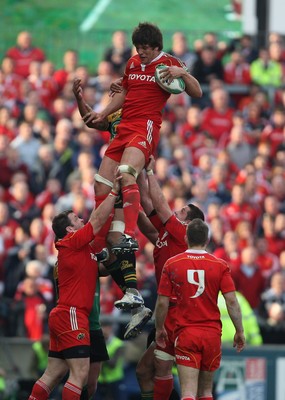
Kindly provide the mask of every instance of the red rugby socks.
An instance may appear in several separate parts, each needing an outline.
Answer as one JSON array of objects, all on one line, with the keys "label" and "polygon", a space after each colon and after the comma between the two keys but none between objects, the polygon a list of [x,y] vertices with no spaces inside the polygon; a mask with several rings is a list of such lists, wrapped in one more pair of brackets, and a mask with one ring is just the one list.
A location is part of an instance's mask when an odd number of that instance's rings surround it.
[{"label": "red rugby socks", "polygon": [[51,391],[50,390],[48,386],[43,382],[41,380],[37,380],[39,381],[36,381],[33,387],[32,392],[30,395],[28,400],[47,400]]},{"label": "red rugby socks", "polygon": [[169,399],[170,396],[173,389],[173,376],[171,375],[167,375],[169,376],[159,377],[155,376],[154,379],[154,393],[153,400],[162,400]]},{"label": "red rugby socks", "polygon": [[125,225],[125,233],[133,238],[134,238],[134,234],[137,223],[138,216],[139,212],[140,198],[139,189],[137,184],[132,184],[122,188],[123,202],[124,219]]},{"label": "red rugby socks", "polygon": [[81,393],[82,389],[67,381],[64,386],[63,388],[62,395],[62,400],[80,400]]}]

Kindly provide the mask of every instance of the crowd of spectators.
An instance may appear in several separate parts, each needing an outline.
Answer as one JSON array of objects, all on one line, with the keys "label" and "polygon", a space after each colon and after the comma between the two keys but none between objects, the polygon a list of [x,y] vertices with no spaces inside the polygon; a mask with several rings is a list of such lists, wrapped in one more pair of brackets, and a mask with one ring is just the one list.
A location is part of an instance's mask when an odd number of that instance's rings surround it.
[{"label": "crowd of spectators", "polygon": [[[229,43],[219,42],[216,34],[209,32],[189,46],[185,33],[177,32],[173,35],[173,47],[165,50],[182,59],[192,73],[206,88],[203,98],[190,101],[184,94],[171,96],[164,111],[159,148],[156,157],[156,176],[172,209],[180,208],[187,202],[195,203],[204,210],[211,232],[208,250],[229,262],[237,288],[245,297],[258,316],[265,342],[285,343],[285,57],[285,49],[282,37],[274,32],[269,35],[267,48],[255,49],[253,37],[246,35]],[[0,78],[0,334],[6,336],[24,336],[37,341],[47,330],[47,314],[54,304],[53,267],[56,259],[51,222],[56,213],[71,208],[86,221],[94,203],[93,180],[109,141],[109,133],[90,129],[84,125],[77,109],[72,87],[75,76],[81,79],[85,98],[94,110],[99,110],[108,100],[110,83],[121,76],[126,61],[133,51],[123,30],[113,34],[111,47],[106,52],[95,73],[91,73],[87,66],[81,65],[77,50],[67,49],[63,56],[63,67],[57,70],[43,50],[34,47],[30,32],[21,32],[17,38],[17,45],[8,50],[1,61]],[[152,309],[156,297],[151,243],[137,230],[140,249],[137,255],[139,288]],[[102,313],[114,313],[113,302],[122,295],[109,277],[101,285]],[[268,85],[274,88],[274,96],[268,97]],[[239,85],[240,90],[231,91],[232,85]]]}]

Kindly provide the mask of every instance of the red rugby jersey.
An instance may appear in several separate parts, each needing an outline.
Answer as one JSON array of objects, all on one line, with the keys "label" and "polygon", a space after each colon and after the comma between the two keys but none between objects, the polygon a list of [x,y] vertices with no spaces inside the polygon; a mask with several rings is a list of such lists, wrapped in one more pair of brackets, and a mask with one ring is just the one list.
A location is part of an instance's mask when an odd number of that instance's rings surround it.
[{"label": "red rugby jersey", "polygon": [[123,80],[123,86],[127,91],[122,114],[122,123],[126,120],[124,119],[131,120],[143,119],[152,120],[155,124],[160,125],[162,120],[162,110],[165,105],[167,100],[170,96],[170,94],[159,87],[159,86],[155,81],[155,70],[156,66],[162,63],[168,66],[173,66],[173,65],[186,68],[182,61],[168,54],[161,52],[151,63],[146,65],[142,64],[138,55],[136,55],[130,58],[127,63]]},{"label": "red rugby jersey", "polygon": [[158,238],[156,242],[153,254],[154,258],[155,271],[157,283],[157,285],[159,284],[162,271],[164,265],[167,260],[172,257],[180,253],[184,252],[187,248],[186,240],[185,240],[187,225],[183,223],[173,215],[169,219],[164,225],[162,223],[157,215],[149,218],[159,233]]},{"label": "red rugby jersey", "polygon": [[162,273],[158,293],[162,295],[170,297],[173,293],[177,296],[176,332],[187,326],[191,326],[199,328],[207,328],[221,331],[220,313],[217,304],[218,294],[220,290],[224,293],[230,292],[235,290],[235,286],[231,276],[230,270],[226,262],[210,254],[204,250],[195,250],[191,249],[168,260],[165,265]]},{"label": "red rugby jersey", "polygon": [[69,233],[62,239],[57,241],[55,245],[58,251],[58,282],[59,294],[58,305],[70,307],[75,307],[88,315],[92,309],[98,273],[98,266],[96,256],[89,243],[94,239],[93,228],[89,221],[84,227],[75,232]]}]

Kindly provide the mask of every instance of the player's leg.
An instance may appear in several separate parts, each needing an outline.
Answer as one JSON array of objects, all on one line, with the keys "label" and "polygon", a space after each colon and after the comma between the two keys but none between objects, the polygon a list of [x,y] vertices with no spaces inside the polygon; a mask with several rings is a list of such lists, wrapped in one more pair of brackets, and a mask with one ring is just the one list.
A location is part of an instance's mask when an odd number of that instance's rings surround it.
[{"label": "player's leg", "polygon": [[138,383],[140,387],[141,393],[141,399],[147,400],[153,400],[154,381],[153,381],[155,372],[154,367],[154,356],[155,342],[152,342],[146,350],[139,361],[136,368],[136,375]]},{"label": "player's leg", "polygon": [[198,386],[199,370],[195,368],[190,367],[183,365],[178,364],[177,366],[181,391],[181,400],[195,400],[197,392]]},{"label": "player's leg", "polygon": [[[115,303],[115,306],[120,309],[130,309],[139,307],[144,304],[143,298],[137,289],[136,266],[136,260],[134,252],[125,252],[114,255],[113,253],[110,253],[110,260],[104,263],[105,267],[115,281],[122,290],[124,294],[123,298]],[[124,222],[124,215],[122,207],[122,199],[119,199],[115,205],[115,214],[108,233],[107,242],[110,247],[116,242],[118,242],[123,235],[125,226]]]},{"label": "player's leg", "polygon": [[87,383],[82,390],[80,398],[80,400],[88,400],[95,394],[97,387],[97,383],[99,375],[101,370],[102,362],[94,362],[90,364],[88,376]]},{"label": "player's leg", "polygon": [[171,394],[173,390],[173,379],[172,368],[174,360],[174,356],[164,351],[160,350],[156,348],[154,352],[155,357],[154,358],[155,373],[154,380],[154,395],[153,399],[156,400],[169,399]]},{"label": "player's leg", "polygon": [[62,395],[62,400],[80,400],[81,393],[82,389],[87,382],[88,375],[90,363],[89,357],[82,358],[74,358],[66,359],[67,364],[70,370],[68,379],[63,388]]},{"label": "player's leg", "polygon": [[198,389],[198,399],[209,400],[213,398],[213,379],[215,370],[219,369],[221,358],[221,335],[208,332],[203,337],[203,345],[202,358],[200,368],[199,380]]},{"label": "player's leg", "polygon": [[52,391],[61,381],[67,372],[68,368],[67,364],[64,359],[52,357],[48,357],[48,362],[47,367],[44,373],[35,383],[29,398],[29,400],[35,399],[40,400],[46,400],[49,396]]},{"label": "player's leg", "polygon": [[[124,252],[124,253],[116,255],[116,260],[110,264],[105,266],[117,284],[120,286],[124,293],[123,298],[115,302],[115,306],[120,309],[131,309],[132,318],[126,327],[126,331],[123,338],[127,339],[134,338],[140,333],[143,327],[152,317],[152,311],[144,306],[144,301],[141,295],[137,289],[136,266],[136,258],[134,252]],[[124,227],[125,225],[123,221],[124,216],[122,208],[119,208],[120,204],[118,201],[115,206],[115,215],[108,236],[108,243],[111,245],[119,239],[124,231]],[[124,287],[119,283],[123,281],[124,283]]]},{"label": "player's leg", "polygon": [[214,371],[200,371],[198,385],[198,399],[201,400],[212,400],[213,398],[212,393],[213,387]]},{"label": "player's leg", "polygon": [[98,329],[90,330],[90,366],[88,375],[87,384],[81,394],[80,400],[88,400],[95,394],[97,387],[98,378],[101,370],[102,362],[109,360],[108,352],[106,346],[105,340],[103,335],[102,328]]},{"label": "player's leg", "polygon": [[[96,208],[103,202],[110,192],[112,190],[115,171],[118,163],[112,159],[108,157],[104,156],[99,169],[98,173],[94,175],[95,183],[94,181],[95,202]],[[106,240],[107,236],[114,214],[112,213],[104,225],[101,229],[96,236],[95,250],[98,255],[99,259],[102,249],[106,248]],[[102,257],[98,261],[103,261]]]},{"label": "player's leg", "polygon": [[134,251],[138,248],[136,240],[134,238],[134,234],[137,222],[139,212],[140,200],[139,188],[136,182],[137,177],[145,165],[145,155],[138,147],[127,147],[125,149],[120,162],[119,168],[122,174],[122,187],[123,205],[125,228],[124,232],[126,236],[122,240],[122,241],[112,247],[112,251],[116,252],[130,251]]}]

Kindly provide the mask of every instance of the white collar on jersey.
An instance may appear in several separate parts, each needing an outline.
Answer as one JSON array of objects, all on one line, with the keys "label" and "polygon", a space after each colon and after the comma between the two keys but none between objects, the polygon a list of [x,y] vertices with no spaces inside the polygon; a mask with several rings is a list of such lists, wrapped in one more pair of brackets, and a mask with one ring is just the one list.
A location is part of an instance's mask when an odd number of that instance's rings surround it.
[{"label": "white collar on jersey", "polygon": [[200,254],[204,254],[208,252],[206,250],[194,249],[187,249],[186,252],[189,253]]},{"label": "white collar on jersey", "polygon": [[[162,50],[155,59],[154,59],[148,64],[146,65],[149,65],[154,62],[155,62],[161,58],[164,54],[165,54]],[[141,64],[141,67],[146,67],[146,66],[145,64]]]}]

